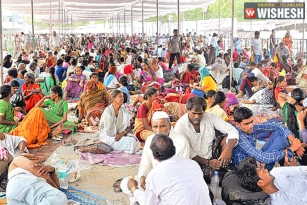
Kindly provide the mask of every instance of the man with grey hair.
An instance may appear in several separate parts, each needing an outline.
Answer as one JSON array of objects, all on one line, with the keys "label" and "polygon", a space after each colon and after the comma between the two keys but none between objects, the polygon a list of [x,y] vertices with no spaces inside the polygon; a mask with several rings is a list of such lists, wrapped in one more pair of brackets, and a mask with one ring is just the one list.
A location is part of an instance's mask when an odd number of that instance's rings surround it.
[{"label": "man with grey hair", "polygon": [[18,70],[17,68],[18,72],[22,70],[26,70],[26,65],[23,63],[19,63],[18,66]]},{"label": "man with grey hair", "polygon": [[187,141],[183,135],[177,132],[176,132],[171,128],[170,119],[167,113],[162,111],[157,111],[153,114],[152,121],[152,129],[154,134],[151,135],[146,139],[139,168],[138,176],[140,180],[140,186],[145,190],[146,186],[145,180],[148,174],[155,166],[159,164],[159,161],[155,160],[153,156],[152,150],[150,149],[150,145],[155,134],[160,133],[164,133],[165,135],[170,137],[173,141],[176,148],[176,154],[174,155],[186,158],[190,158],[190,149],[189,145]]},{"label": "man with grey hair", "polygon": [[282,56],[286,56],[287,60],[290,54],[289,50],[287,46],[285,46],[284,42],[280,42],[278,47],[276,49],[276,55],[278,59],[278,62],[281,63],[282,61]]},{"label": "man with grey hair", "polygon": [[40,72],[38,72],[36,71],[40,69],[39,68],[36,61],[34,61],[30,63],[27,68],[26,67],[27,72],[34,74],[35,78],[36,78],[38,77]]}]

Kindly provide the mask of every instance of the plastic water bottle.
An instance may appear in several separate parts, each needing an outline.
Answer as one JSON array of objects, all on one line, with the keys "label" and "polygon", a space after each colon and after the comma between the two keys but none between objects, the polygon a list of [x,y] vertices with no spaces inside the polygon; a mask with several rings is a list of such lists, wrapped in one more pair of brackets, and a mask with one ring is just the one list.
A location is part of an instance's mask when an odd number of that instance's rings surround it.
[{"label": "plastic water bottle", "polygon": [[65,164],[63,160],[62,160],[59,166],[58,172],[58,176],[60,184],[60,187],[64,189],[67,189],[68,187],[68,172]]},{"label": "plastic water bottle", "polygon": [[219,198],[218,195],[219,180],[218,171],[215,171],[214,174],[215,175],[211,178],[210,189],[212,192],[214,196],[214,202]]},{"label": "plastic water bottle", "polygon": [[56,169],[57,169],[58,165],[59,167],[60,160],[57,155],[55,151],[51,160],[50,165]]}]

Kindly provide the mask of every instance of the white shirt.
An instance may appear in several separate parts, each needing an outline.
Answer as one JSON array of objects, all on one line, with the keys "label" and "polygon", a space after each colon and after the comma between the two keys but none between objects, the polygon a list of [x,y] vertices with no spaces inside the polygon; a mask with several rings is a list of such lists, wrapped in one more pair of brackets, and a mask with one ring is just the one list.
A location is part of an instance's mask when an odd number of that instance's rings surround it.
[{"label": "white shirt", "polygon": [[126,60],[126,64],[131,64],[132,59],[132,55],[131,54],[129,55],[128,56]]},{"label": "white shirt", "polygon": [[54,47],[59,46],[60,42],[60,37],[58,35],[54,36],[52,34],[51,39],[51,45]]},{"label": "white shirt", "polygon": [[211,43],[210,44],[211,46],[216,48],[218,46],[217,42],[218,40],[217,36],[215,36],[211,38]]},{"label": "white shirt", "polygon": [[189,159],[173,156],[172,158],[162,161],[150,172],[146,180],[146,192],[138,188],[134,193],[134,199],[139,202],[140,205],[189,205],[200,205],[211,204],[208,187],[203,178],[203,173],[201,170],[199,165],[194,161]]},{"label": "white shirt", "polygon": [[291,167],[281,167],[275,168],[269,173],[275,178],[273,182],[275,186],[280,190],[270,195],[271,199],[271,205],[307,205],[307,196],[306,192],[307,188],[307,171],[306,166],[293,166]]},{"label": "white shirt", "polygon": [[200,133],[196,132],[188,117],[188,113],[184,114],[177,122],[174,129],[177,132],[182,134],[186,138],[190,145],[190,151],[191,153],[190,158],[193,158],[198,155],[200,157],[208,159],[212,157],[212,145],[215,138],[215,129],[216,129],[225,134],[227,133],[228,135],[226,139],[227,144],[229,139],[239,139],[239,134],[236,128],[231,125],[223,120],[223,119],[212,113],[207,113],[207,112],[203,114],[203,117],[200,123]]},{"label": "white shirt", "polygon": [[118,84],[119,84],[117,79],[118,78],[114,77],[107,87],[107,88],[116,89]]},{"label": "white shirt", "polygon": [[[152,134],[146,139],[145,144],[143,150],[141,161],[139,167],[138,177],[140,178],[143,176],[147,177],[148,173],[155,167],[160,163],[155,159],[154,159],[152,151],[150,147],[152,140],[155,135],[156,134]],[[190,156],[190,148],[188,143],[184,136],[179,133],[175,132],[173,128],[172,130],[171,128],[169,136],[173,141],[174,145],[176,148],[176,152],[175,156],[179,156],[185,158],[189,158]]]},{"label": "white shirt", "polygon": [[85,70],[81,73],[84,74],[86,77],[87,81],[90,80],[90,76],[92,73],[92,72]]},{"label": "white shirt", "polygon": [[[19,149],[18,147],[20,142],[24,141],[27,142],[25,138],[18,136],[14,136],[7,134],[3,134],[5,135],[5,139],[4,140],[0,140],[0,145],[6,148],[9,153],[13,158],[17,157],[20,153],[19,154]],[[25,146],[25,150],[28,154],[28,150]]]},{"label": "white shirt", "polygon": [[140,79],[141,68],[138,68],[133,70],[134,76],[135,77],[139,77]]},{"label": "white shirt", "polygon": [[254,68],[252,71],[253,74],[254,72],[255,77],[257,77],[261,82],[265,82],[266,83],[270,82],[269,78],[264,75],[258,68]]},{"label": "white shirt", "polygon": [[119,64],[121,65],[117,66],[117,71],[122,74],[124,74],[124,68],[125,64]]},{"label": "white shirt", "polygon": [[157,66],[159,67],[158,71],[155,71],[157,78],[163,78],[163,70],[161,66],[159,65]]},{"label": "white shirt", "polygon": [[262,50],[260,38],[256,39],[257,38],[253,38],[251,42],[251,46],[255,47],[254,48],[254,51],[256,55],[262,55],[262,53],[261,48]]}]

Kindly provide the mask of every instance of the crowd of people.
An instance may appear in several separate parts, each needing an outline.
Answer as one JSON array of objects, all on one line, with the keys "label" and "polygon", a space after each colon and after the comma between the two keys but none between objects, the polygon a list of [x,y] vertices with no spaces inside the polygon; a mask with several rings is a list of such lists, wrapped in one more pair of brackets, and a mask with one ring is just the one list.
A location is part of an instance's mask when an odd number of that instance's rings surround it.
[{"label": "crowd of people", "polygon": [[[8,202],[21,201],[26,204],[36,204],[34,194],[41,194],[43,199],[38,200],[55,200],[55,196],[63,198],[63,205],[66,201],[65,196],[53,189],[59,188],[54,169],[50,166],[41,164],[42,158],[27,153],[27,148],[36,148],[44,145],[47,137],[60,141],[65,133],[75,133],[82,124],[98,127],[100,140],[116,151],[122,151],[133,154],[143,149],[138,175],[139,183],[131,178],[127,184],[138,204],[209,204],[213,199],[207,186],[215,170],[219,170],[220,182],[229,170],[236,170],[244,188],[254,192],[261,190],[270,195],[272,204],[306,204],[307,200],[305,196],[288,193],[286,188],[297,186],[291,179],[282,183],[282,177],[298,177],[296,173],[300,171],[300,180],[307,182],[307,170],[302,166],[307,164],[305,151],[307,140],[307,113],[305,109],[307,105],[307,66],[303,64],[305,59],[299,58],[294,62],[291,46],[291,37],[289,29],[283,42],[277,42],[272,31],[270,52],[263,48],[260,38],[260,32],[256,31],[250,49],[244,48],[236,37],[234,52],[225,49],[222,38],[215,33],[205,43],[202,35],[191,34],[181,35],[175,28],[172,34],[165,43],[159,43],[158,37],[154,49],[138,35],[133,35],[129,40],[124,37],[116,38],[106,35],[82,34],[79,39],[73,34],[64,42],[55,31],[52,36],[44,35],[40,36],[35,51],[28,42],[28,36],[23,33],[14,37],[14,46],[7,39],[7,54],[2,65],[7,69],[4,74],[6,84],[0,85],[0,148],[5,154],[0,155],[2,162],[14,158],[9,170]],[[283,117],[268,119],[264,122],[256,122],[254,112],[246,106],[249,104],[271,105],[271,111],[279,110]],[[38,185],[32,188],[25,187],[24,197],[18,198],[14,196],[14,187],[18,187],[21,179],[25,181],[31,180]],[[280,176],[274,167],[278,163],[282,166],[289,166]],[[270,186],[262,174],[272,170]],[[69,111],[75,111],[78,121],[69,121]],[[35,192],[46,184],[39,179],[43,177],[50,186],[37,193]],[[256,146],[256,140],[264,141],[264,146],[259,150]],[[307,183],[297,182],[302,190],[307,187]],[[76,107],[69,107],[69,103],[76,103]],[[299,169],[290,166],[295,165],[301,165]]]}]

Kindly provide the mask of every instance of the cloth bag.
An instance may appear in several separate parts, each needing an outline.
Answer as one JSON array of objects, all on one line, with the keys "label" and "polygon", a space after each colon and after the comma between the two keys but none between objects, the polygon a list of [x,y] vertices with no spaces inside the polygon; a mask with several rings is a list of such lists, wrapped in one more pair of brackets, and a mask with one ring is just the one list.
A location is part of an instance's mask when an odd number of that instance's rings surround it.
[{"label": "cloth bag", "polygon": [[85,153],[99,154],[103,154],[108,153],[112,151],[112,148],[108,145],[100,141],[99,139],[95,140],[87,139],[83,139],[85,140],[78,141],[76,145],[74,146],[74,150],[78,152]]}]

